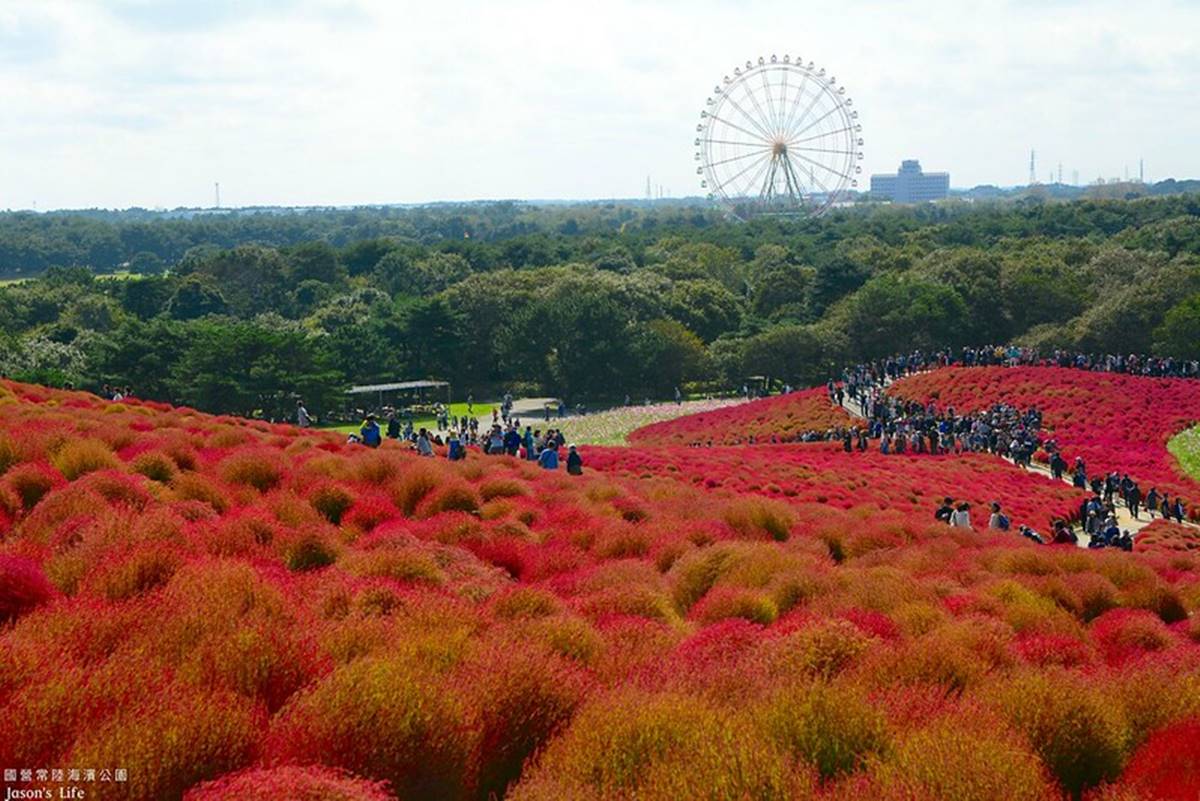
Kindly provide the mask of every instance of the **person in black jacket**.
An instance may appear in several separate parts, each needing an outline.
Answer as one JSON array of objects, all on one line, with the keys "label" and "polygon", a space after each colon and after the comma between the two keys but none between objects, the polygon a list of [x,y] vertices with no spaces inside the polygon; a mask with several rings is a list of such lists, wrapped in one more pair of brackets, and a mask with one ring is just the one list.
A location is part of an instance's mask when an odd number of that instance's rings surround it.
[{"label": "person in black jacket", "polygon": [[570,445],[568,449],[568,455],[566,461],[567,472],[571,475],[582,475],[582,458],[578,452],[575,445]]},{"label": "person in black jacket", "polygon": [[947,496],[943,502],[942,506],[939,507],[935,513],[935,519],[944,523],[949,524],[954,511],[953,499]]}]

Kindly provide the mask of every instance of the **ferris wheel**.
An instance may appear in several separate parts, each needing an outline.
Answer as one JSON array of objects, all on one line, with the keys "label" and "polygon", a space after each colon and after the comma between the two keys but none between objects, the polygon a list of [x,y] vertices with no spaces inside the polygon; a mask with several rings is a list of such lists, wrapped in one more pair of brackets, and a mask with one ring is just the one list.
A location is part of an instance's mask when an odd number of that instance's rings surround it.
[{"label": "ferris wheel", "polygon": [[862,141],[858,114],[845,90],[821,68],[793,57],[773,55],[746,62],[714,88],[696,128],[696,170],[710,199],[720,201],[741,219],[760,214],[819,216],[858,185]]}]

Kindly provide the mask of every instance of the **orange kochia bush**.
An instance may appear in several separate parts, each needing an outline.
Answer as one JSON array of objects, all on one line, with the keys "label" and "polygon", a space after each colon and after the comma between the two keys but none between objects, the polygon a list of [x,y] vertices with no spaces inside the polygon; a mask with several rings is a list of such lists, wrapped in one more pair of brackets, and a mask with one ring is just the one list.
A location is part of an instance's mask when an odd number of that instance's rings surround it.
[{"label": "orange kochia bush", "polygon": [[946,528],[931,517],[941,496],[1004,504],[1016,521],[1038,525],[1077,506],[1076,492],[985,457],[891,457],[843,453],[834,446],[583,448],[587,475],[575,478],[507,457],[421,458],[390,442],[376,451],[346,444],[334,435],[130,401],[114,405],[88,395],[3,382],[0,413],[0,765],[126,767],[128,783],[94,786],[100,798],[603,798],[1053,798],[1063,793],[1173,792],[1198,780],[1192,750],[1175,748],[1200,714],[1200,635],[1189,621],[1200,596],[1200,557],[1188,551],[1136,554],[1031,545],[1014,534]]}]

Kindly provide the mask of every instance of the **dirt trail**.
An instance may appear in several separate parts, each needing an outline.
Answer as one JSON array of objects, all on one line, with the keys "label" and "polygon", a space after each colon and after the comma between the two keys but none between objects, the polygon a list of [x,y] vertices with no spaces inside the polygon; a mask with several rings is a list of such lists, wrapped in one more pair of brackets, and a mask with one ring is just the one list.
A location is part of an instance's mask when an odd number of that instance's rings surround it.
[{"label": "dirt trail", "polygon": [[[1144,511],[1136,518],[1131,514],[1129,509],[1117,499],[1114,505],[1118,525],[1122,530],[1126,530],[1136,537],[1137,533],[1150,524],[1156,518],[1152,518]],[[841,406],[852,415],[861,419],[866,419],[866,415],[860,403],[851,399],[847,396]],[[1028,470],[1039,474],[1054,481],[1052,471],[1046,466],[1034,462]],[[1079,537],[1079,547],[1087,547],[1086,535]],[[1073,483],[1065,476],[1062,481],[1068,484]],[[1004,459],[1012,463],[1011,459]]]}]

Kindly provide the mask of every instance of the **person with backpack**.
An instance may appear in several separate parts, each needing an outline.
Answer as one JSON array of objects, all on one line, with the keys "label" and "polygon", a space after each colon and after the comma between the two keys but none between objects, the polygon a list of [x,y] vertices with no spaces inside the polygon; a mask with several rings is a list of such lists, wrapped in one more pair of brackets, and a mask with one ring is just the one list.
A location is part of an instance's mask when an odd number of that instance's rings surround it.
[{"label": "person with backpack", "polygon": [[988,524],[989,529],[1004,531],[1009,531],[1011,524],[1007,516],[1001,512],[1001,506],[998,501],[991,504],[991,512]]},{"label": "person with backpack", "polygon": [[1136,482],[1132,482],[1126,493],[1126,502],[1131,514],[1134,519],[1138,519],[1140,506],[1142,500],[1142,496],[1140,488]]}]

